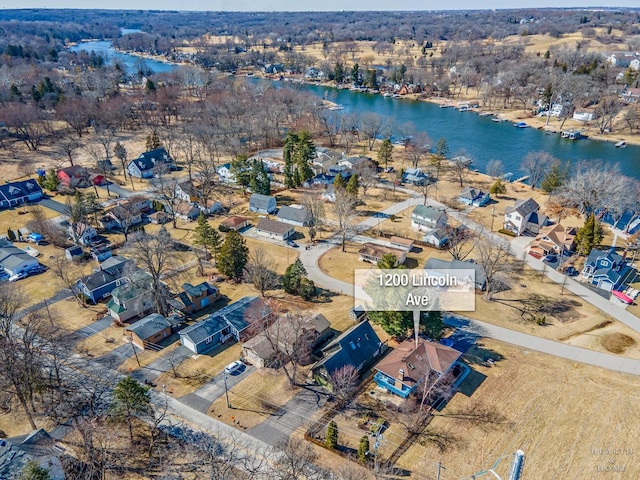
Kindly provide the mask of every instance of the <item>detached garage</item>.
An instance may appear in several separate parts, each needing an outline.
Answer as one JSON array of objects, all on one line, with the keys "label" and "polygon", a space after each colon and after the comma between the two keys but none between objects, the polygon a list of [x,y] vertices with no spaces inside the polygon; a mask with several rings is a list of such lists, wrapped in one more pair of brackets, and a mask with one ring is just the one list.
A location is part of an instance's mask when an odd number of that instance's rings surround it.
[{"label": "detached garage", "polygon": [[0,267],[3,267],[6,272],[10,275],[14,275],[18,273],[27,271],[30,268],[38,266],[39,264],[38,260],[17,247],[11,246],[6,246],[1,248],[0,249]]}]

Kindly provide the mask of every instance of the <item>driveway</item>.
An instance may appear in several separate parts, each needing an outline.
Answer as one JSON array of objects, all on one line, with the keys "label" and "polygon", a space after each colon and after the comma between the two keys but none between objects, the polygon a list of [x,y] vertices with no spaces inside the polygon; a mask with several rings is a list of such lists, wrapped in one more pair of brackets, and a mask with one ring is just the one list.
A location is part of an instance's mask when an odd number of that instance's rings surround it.
[{"label": "driveway", "polygon": [[50,209],[56,212],[67,216],[70,212],[69,207],[65,204],[52,199],[53,198],[45,198],[39,201],[39,205]]}]

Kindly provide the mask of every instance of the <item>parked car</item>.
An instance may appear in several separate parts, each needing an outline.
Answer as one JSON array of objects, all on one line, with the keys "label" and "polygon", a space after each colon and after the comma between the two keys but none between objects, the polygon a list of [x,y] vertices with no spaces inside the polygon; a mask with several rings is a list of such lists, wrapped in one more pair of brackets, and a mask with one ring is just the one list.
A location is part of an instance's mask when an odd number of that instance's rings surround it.
[{"label": "parked car", "polygon": [[394,167],[388,167],[384,169],[385,174],[386,173],[390,173],[394,171]]},{"label": "parked car", "polygon": [[14,282],[27,277],[28,275],[24,272],[20,272],[18,273],[13,275],[8,278],[9,282]]},{"label": "parked car", "polygon": [[567,267],[565,271],[566,275],[571,276],[577,276],[578,274],[578,270],[573,267]]},{"label": "parked car", "polygon": [[226,366],[224,370],[225,374],[233,374],[237,372],[239,372],[243,369],[244,365],[241,361],[234,361]]},{"label": "parked car", "polygon": [[42,265],[36,265],[38,266],[33,266],[28,268],[25,272],[29,275],[34,275],[42,273],[46,270],[44,266]]},{"label": "parked car", "polygon": [[548,262],[552,262],[552,263],[557,261],[557,256],[554,254],[550,254],[552,255],[547,255],[544,257],[544,261]]},{"label": "parked car", "polygon": [[295,248],[299,248],[299,246],[296,242],[292,241],[287,241],[287,245],[289,245],[291,247]]}]

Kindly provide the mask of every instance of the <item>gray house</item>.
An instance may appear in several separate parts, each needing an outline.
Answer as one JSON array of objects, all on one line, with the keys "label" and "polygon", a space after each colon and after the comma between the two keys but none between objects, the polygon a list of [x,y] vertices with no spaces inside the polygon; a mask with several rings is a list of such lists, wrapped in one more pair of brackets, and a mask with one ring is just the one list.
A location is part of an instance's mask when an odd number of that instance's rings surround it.
[{"label": "gray house", "polygon": [[301,227],[309,226],[309,218],[308,211],[303,207],[281,206],[276,216],[278,221],[289,224]]},{"label": "gray house", "polygon": [[411,215],[411,224],[413,228],[419,231],[427,231],[439,229],[445,227],[447,223],[447,215],[444,210],[434,208],[433,206],[417,205],[414,209]]},{"label": "gray house", "polygon": [[128,276],[139,269],[132,260],[119,256],[112,256],[101,263],[98,271],[91,274],[80,279],[76,282],[76,289],[94,304],[104,298],[109,297],[114,289],[128,282]]},{"label": "gray house", "polygon": [[18,273],[27,271],[30,268],[38,266],[39,264],[38,260],[34,257],[28,254],[23,250],[11,245],[8,245],[0,248],[0,266],[10,275],[14,275]]},{"label": "gray house", "polygon": [[452,259],[454,260],[449,261],[433,258],[429,258],[425,264],[425,269],[434,270],[444,270],[451,269],[458,270],[462,269],[467,270],[475,270],[475,288],[481,291],[486,288],[486,273],[483,267],[480,265],[471,261],[463,261]]},{"label": "gray house", "polygon": [[282,241],[285,241],[296,233],[291,225],[281,222],[272,220],[265,218],[261,218],[256,226],[256,234],[263,237],[275,239]]},{"label": "gray house", "polygon": [[175,168],[173,160],[165,148],[164,147],[142,153],[139,158],[131,161],[127,166],[127,170],[130,175],[137,178],[152,178],[155,174],[157,168],[165,168],[168,170]]},{"label": "gray house", "polygon": [[271,313],[269,308],[260,297],[245,297],[223,308],[212,314],[205,319],[179,331],[181,343],[194,353],[201,354],[233,338],[239,341],[242,334],[252,323],[261,321]]},{"label": "gray house", "polygon": [[250,198],[249,206],[251,211],[266,214],[270,214],[276,211],[276,198],[272,196],[265,195],[259,194],[252,194]]},{"label": "gray house", "polygon": [[490,201],[490,194],[482,192],[481,190],[473,188],[467,188],[461,192],[458,197],[458,201],[467,205],[472,206],[480,207],[486,204]]}]

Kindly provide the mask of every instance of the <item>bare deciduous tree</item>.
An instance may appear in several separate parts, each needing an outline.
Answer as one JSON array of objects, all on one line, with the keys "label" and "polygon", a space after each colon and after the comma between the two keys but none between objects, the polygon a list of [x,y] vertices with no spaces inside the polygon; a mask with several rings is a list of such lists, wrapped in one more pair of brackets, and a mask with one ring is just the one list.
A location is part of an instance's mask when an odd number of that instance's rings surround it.
[{"label": "bare deciduous tree", "polygon": [[266,291],[274,289],[279,285],[279,276],[275,270],[275,263],[272,257],[262,248],[257,248],[250,254],[248,263],[245,268],[245,275],[247,278],[261,294],[264,297]]},{"label": "bare deciduous tree", "polygon": [[527,176],[532,189],[535,189],[539,183],[549,171],[549,170],[558,160],[551,155],[545,152],[532,152],[527,154],[521,165],[522,170],[526,173]]},{"label": "bare deciduous tree", "polygon": [[334,394],[337,400],[337,407],[340,408],[344,407],[352,397],[359,382],[359,375],[357,369],[352,365],[349,364],[337,369],[330,373],[330,379]]},{"label": "bare deciduous tree", "polygon": [[356,212],[355,207],[355,201],[353,197],[338,187],[335,191],[335,200],[332,206],[332,209],[337,219],[338,225],[337,231],[341,237],[342,251],[345,252],[346,239],[353,228],[354,222],[354,217]]},{"label": "bare deciduous tree", "polygon": [[377,138],[380,138],[385,136],[388,129],[389,129],[389,125],[384,117],[374,112],[368,112],[361,115],[359,120],[360,130],[368,146],[369,150],[373,150],[373,147]]},{"label": "bare deciduous tree", "polygon": [[498,289],[499,283],[504,275],[510,270],[509,253],[509,243],[501,239],[497,239],[483,238],[477,245],[477,250],[479,254],[478,264],[483,268],[486,279],[485,295],[484,296],[487,301],[491,301],[493,293]]},{"label": "bare deciduous tree", "polygon": [[325,221],[325,212],[324,203],[319,195],[308,193],[303,196],[302,203],[307,213],[307,217],[309,228],[309,236],[312,243],[315,239],[318,228],[322,226]]},{"label": "bare deciduous tree", "polygon": [[464,152],[459,152],[457,156],[451,159],[450,163],[450,167],[454,175],[458,181],[460,187],[463,187],[464,182],[469,174],[470,172],[470,166],[472,162],[471,158]]}]

